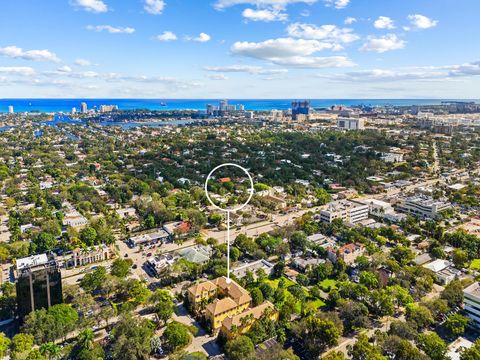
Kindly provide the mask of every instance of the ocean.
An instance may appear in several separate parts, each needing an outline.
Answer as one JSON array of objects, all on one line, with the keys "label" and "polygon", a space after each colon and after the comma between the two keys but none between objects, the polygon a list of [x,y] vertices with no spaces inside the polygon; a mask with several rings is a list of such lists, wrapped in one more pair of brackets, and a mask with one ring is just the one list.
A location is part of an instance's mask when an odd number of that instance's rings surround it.
[{"label": "ocean", "polygon": [[[32,112],[34,111],[51,113],[56,112],[70,112],[74,106],[79,112],[81,102],[86,102],[89,109],[103,105],[117,105],[120,110],[148,109],[153,110],[205,110],[207,104],[218,105],[220,99],[0,99],[0,113],[7,112],[9,106],[13,106],[15,112]],[[461,101],[463,100],[441,99],[309,99],[313,108],[325,108],[335,105],[353,106],[357,105],[378,106],[392,105],[397,106],[422,105],[439,105],[443,101]],[[244,105],[246,110],[270,110],[274,109],[285,110],[291,108],[291,102],[295,100],[304,100],[302,99],[228,99],[229,104],[240,105]],[[467,100],[477,102],[480,100]]]}]

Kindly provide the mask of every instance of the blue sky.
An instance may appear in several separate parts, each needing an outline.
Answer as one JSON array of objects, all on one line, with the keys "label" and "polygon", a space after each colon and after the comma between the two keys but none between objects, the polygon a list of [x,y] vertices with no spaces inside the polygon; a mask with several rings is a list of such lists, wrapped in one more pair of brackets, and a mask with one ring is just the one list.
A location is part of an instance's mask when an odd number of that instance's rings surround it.
[{"label": "blue sky", "polygon": [[151,98],[479,98],[480,80],[479,23],[480,4],[477,0],[175,0],[10,0],[1,2],[2,20],[0,26],[0,97],[88,97]]}]

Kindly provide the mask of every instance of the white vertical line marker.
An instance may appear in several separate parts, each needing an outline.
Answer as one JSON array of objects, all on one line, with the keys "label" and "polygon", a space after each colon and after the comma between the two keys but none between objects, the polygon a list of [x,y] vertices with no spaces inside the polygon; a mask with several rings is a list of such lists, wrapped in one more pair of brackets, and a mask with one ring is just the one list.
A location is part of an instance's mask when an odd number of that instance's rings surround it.
[{"label": "white vertical line marker", "polygon": [[227,213],[227,283],[230,283],[231,279],[230,281],[230,211],[226,211]]}]

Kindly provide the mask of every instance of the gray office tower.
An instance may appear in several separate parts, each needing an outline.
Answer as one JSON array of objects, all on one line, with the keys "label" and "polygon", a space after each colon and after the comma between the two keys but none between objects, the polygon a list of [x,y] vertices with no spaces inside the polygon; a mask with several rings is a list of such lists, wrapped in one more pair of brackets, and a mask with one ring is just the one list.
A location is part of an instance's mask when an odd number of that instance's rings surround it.
[{"label": "gray office tower", "polygon": [[52,306],[63,302],[61,274],[58,263],[53,255],[41,254],[17,260],[17,278],[16,287],[18,316],[22,319],[31,312],[42,308],[47,309]]}]

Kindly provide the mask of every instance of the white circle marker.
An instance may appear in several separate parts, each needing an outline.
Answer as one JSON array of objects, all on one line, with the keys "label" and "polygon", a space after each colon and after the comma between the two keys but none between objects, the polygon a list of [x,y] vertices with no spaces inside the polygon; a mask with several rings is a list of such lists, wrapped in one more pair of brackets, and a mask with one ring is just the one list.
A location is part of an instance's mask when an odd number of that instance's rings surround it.
[{"label": "white circle marker", "polygon": [[[246,169],[239,165],[234,163],[224,163],[214,168],[209,174],[206,179],[205,184],[205,193],[207,198],[211,205],[222,212],[226,212],[227,216],[227,279],[227,283],[231,283],[230,274],[230,213],[235,212],[244,208],[250,201],[253,195],[254,191],[254,186],[252,177]],[[208,183],[210,179],[214,172],[221,168],[231,166],[241,169],[248,177],[250,182],[249,196],[247,200],[242,204],[232,209],[224,209],[215,204],[212,200],[209,195],[208,188]]]}]

